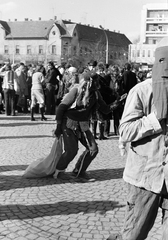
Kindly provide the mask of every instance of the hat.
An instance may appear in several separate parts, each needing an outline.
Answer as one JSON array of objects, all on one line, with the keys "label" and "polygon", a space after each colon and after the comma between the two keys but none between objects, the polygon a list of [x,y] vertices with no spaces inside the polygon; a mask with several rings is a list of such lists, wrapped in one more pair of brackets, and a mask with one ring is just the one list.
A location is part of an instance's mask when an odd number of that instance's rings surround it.
[{"label": "hat", "polygon": [[97,65],[97,61],[91,60],[89,63],[90,66],[96,67]]},{"label": "hat", "polygon": [[72,73],[76,73],[77,71],[78,70],[74,67],[70,67],[68,70],[68,72]]}]

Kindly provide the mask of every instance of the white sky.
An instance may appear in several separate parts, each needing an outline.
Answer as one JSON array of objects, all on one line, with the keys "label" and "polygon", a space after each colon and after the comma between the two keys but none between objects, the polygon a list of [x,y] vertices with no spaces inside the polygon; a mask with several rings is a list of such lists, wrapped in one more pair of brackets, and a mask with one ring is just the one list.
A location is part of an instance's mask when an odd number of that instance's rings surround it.
[{"label": "white sky", "polygon": [[112,31],[115,30],[125,34],[131,41],[135,39],[139,35],[140,31],[141,12],[143,4],[152,3],[167,3],[168,0],[103,0],[40,0],[0,0],[0,19],[6,21],[10,20],[13,21],[16,19],[22,21],[26,18],[37,20],[40,16],[44,20],[49,20],[55,16],[59,19],[70,19],[75,22],[80,22],[84,24],[90,24],[96,27],[100,25],[107,29],[107,28]]}]

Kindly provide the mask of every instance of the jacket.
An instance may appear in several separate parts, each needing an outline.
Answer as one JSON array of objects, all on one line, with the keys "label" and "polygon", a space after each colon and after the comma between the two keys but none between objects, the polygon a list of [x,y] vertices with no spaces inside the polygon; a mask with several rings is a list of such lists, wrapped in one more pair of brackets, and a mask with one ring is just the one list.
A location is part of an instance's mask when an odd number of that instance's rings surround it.
[{"label": "jacket", "polygon": [[3,79],[2,88],[4,89],[8,89],[15,90],[17,93],[19,86],[18,88],[17,79],[16,73],[12,70],[9,71],[4,71],[3,74]]},{"label": "jacket", "polygon": [[[102,98],[102,97],[98,90],[98,100],[94,91],[90,96],[89,103],[86,107],[83,107],[79,100],[79,105],[76,101],[78,93],[78,84],[71,89],[71,90],[63,99],[59,106],[58,107],[56,115],[56,120],[61,123],[63,120],[63,118],[68,118],[75,121],[89,121],[91,116],[91,113],[96,106],[97,103],[99,106],[99,110],[103,112],[107,114],[112,111],[111,110],[110,106],[106,104]],[[72,108],[72,104],[76,106]]]},{"label": "jacket", "polygon": [[119,128],[120,138],[120,143],[129,143],[128,147],[126,163],[123,176],[123,179],[127,182],[138,187],[145,188],[145,189],[159,194],[163,186],[163,182],[165,181],[167,186],[168,180],[166,173],[168,176],[168,140],[167,133],[166,120],[159,121],[156,116],[156,111],[153,103],[152,84],[152,79],[148,79],[143,82],[138,84],[130,90],[126,102]]}]

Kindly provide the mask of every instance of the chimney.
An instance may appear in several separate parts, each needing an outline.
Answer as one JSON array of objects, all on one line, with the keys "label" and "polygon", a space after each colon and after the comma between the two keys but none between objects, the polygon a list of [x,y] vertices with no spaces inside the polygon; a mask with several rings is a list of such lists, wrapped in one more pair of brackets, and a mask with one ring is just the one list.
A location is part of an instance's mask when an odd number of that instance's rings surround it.
[{"label": "chimney", "polygon": [[71,22],[71,19],[67,20],[70,22]]},{"label": "chimney", "polygon": [[9,22],[12,20],[8,19]]},{"label": "chimney", "polygon": [[25,21],[28,21],[28,18],[25,18]]},{"label": "chimney", "polygon": [[14,20],[17,21],[17,19]]},{"label": "chimney", "polygon": [[57,16],[54,16],[54,20],[57,20]]},{"label": "chimney", "polygon": [[39,17],[39,21],[41,21],[41,17]]}]

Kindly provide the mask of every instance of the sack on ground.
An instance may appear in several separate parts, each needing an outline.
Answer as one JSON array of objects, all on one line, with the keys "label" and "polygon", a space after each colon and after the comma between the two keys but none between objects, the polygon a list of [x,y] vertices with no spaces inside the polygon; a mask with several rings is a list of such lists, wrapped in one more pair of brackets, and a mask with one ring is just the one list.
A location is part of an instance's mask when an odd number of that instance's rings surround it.
[{"label": "sack on ground", "polygon": [[62,154],[62,137],[58,138],[60,139],[57,138],[56,137],[52,147],[52,148],[48,156],[47,157],[38,159],[30,164],[25,171],[23,175],[23,177],[28,178],[36,178],[45,177],[51,175],[55,172],[56,166]]}]

